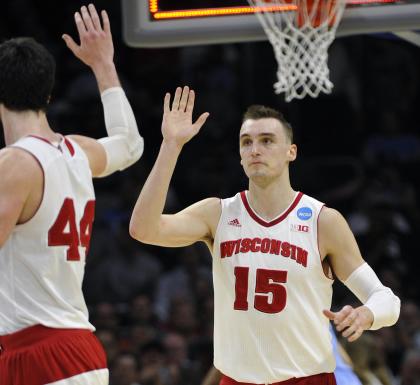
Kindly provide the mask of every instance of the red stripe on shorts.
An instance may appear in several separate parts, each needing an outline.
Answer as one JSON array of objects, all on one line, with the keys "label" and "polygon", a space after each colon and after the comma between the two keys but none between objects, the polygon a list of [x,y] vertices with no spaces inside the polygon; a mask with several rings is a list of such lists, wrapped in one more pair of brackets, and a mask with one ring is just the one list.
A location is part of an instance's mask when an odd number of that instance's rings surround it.
[{"label": "red stripe on shorts", "polygon": [[[335,377],[333,373],[323,373],[300,378],[292,378],[284,381],[272,383],[269,385],[336,385]],[[238,382],[231,378],[227,376],[223,375],[219,385],[265,385],[263,384],[254,384],[250,383]]]},{"label": "red stripe on shorts", "polygon": [[84,329],[62,329],[48,328],[40,325],[36,325],[8,335],[0,336],[1,351],[0,356],[0,385],[41,385],[60,380],[94,370],[107,369],[106,356],[100,343],[91,331]]}]

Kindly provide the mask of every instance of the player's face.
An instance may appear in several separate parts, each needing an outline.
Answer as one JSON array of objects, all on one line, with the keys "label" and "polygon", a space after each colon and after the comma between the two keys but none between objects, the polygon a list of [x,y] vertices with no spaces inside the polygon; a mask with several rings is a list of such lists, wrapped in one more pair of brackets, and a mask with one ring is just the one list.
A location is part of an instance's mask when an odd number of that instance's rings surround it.
[{"label": "player's face", "polygon": [[246,120],[241,127],[240,136],[240,149],[241,163],[247,176],[251,179],[255,179],[270,180],[281,175],[288,166],[288,163],[296,158],[296,146],[289,141],[286,135],[285,130],[279,121],[273,118],[264,118],[255,120],[251,119]]}]

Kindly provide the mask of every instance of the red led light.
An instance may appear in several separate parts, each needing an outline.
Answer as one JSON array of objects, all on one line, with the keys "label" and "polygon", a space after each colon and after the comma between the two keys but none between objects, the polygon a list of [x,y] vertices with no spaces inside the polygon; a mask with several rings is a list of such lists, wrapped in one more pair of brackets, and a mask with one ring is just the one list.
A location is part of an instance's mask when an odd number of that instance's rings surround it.
[{"label": "red led light", "polygon": [[[298,6],[292,5],[269,5],[261,7],[252,7],[242,6],[217,8],[190,9],[171,11],[159,11],[159,0],[149,0],[149,7],[150,13],[155,20],[175,19],[190,18],[240,15],[248,14],[265,11],[274,12],[296,11]],[[395,3],[399,0],[347,0],[347,5],[359,5],[372,4],[391,3]]]}]

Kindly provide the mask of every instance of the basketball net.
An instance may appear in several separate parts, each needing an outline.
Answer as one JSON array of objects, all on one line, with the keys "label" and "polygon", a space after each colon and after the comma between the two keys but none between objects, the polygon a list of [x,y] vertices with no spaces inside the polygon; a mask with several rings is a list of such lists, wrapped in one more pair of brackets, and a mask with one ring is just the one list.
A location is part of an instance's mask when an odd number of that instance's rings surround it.
[{"label": "basketball net", "polygon": [[[328,49],[335,37],[337,28],[345,8],[346,0],[247,0],[256,9],[256,13],[273,47],[278,66],[277,76],[278,80],[274,85],[275,93],[285,93],[285,98],[287,102],[295,98],[301,99],[308,95],[315,98],[321,93],[331,93],[334,84],[329,80],[328,57]],[[291,5],[294,10],[282,11],[282,5],[290,9]]]}]

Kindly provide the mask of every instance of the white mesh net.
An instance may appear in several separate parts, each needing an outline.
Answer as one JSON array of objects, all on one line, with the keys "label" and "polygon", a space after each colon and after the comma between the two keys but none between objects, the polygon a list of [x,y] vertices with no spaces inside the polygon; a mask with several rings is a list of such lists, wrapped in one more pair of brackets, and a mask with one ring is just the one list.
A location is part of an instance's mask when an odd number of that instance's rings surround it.
[{"label": "white mesh net", "polygon": [[[320,92],[327,93],[332,92],[333,84],[329,79],[328,58],[328,49],[335,37],[337,27],[342,17],[345,8],[346,0],[248,0],[251,6],[257,7],[257,15],[273,47],[278,66],[277,76],[278,80],[274,85],[276,93],[285,93],[286,102],[296,98],[301,99],[307,95],[317,97]],[[282,6],[293,7],[293,11],[281,11]]]}]

